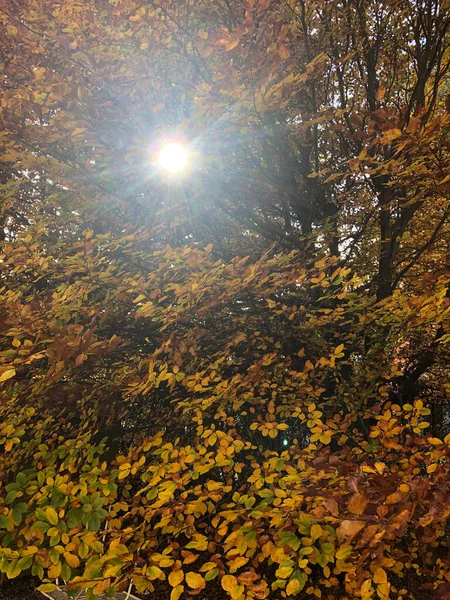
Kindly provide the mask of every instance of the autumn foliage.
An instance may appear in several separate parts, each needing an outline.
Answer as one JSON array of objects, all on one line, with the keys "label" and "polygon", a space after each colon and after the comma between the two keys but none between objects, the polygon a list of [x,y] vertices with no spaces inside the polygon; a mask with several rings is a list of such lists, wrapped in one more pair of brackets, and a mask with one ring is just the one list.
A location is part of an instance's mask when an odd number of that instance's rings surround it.
[{"label": "autumn foliage", "polygon": [[[87,590],[87,600],[126,589],[174,600],[194,597],[242,600],[291,597],[342,598],[450,598],[450,326],[450,14],[448,1],[363,0],[251,0],[138,2],[134,0],[0,0],[0,40],[2,67],[0,173],[0,571],[10,579],[32,573],[46,592],[58,585]],[[182,175],[165,175],[154,158],[165,139],[181,140],[189,150],[189,168]]]}]

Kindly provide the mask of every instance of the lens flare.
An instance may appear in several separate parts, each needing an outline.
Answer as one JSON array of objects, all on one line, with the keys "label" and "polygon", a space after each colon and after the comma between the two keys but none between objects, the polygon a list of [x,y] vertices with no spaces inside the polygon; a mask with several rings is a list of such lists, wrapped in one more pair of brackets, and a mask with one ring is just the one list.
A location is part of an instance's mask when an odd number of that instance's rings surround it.
[{"label": "lens flare", "polygon": [[178,173],[185,169],[187,162],[187,151],[180,143],[174,142],[169,142],[164,145],[160,151],[158,157],[159,165],[165,170],[171,173]]}]

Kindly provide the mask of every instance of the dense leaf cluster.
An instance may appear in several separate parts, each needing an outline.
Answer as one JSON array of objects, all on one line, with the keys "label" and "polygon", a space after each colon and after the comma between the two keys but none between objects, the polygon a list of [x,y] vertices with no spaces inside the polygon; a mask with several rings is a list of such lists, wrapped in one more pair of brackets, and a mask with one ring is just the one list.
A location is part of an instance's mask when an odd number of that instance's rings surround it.
[{"label": "dense leaf cluster", "polygon": [[[215,586],[235,600],[312,596],[318,598],[416,598],[418,581],[423,592],[438,599],[450,598],[450,384],[449,363],[450,21],[448,0],[415,1],[327,0],[136,1],[132,0],[0,0],[0,47],[2,66],[0,175],[0,571],[11,579],[31,572],[48,592],[57,584],[87,589],[88,600],[117,589],[166,594],[172,600],[199,595]],[[157,164],[157,153],[168,138],[187,145],[189,168],[181,175],[167,176]]]}]

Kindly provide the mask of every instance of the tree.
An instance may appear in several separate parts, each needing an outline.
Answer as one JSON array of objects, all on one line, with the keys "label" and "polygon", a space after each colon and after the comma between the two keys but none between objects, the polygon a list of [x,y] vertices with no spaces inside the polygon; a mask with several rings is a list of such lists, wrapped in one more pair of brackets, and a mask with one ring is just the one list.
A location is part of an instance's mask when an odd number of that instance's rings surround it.
[{"label": "tree", "polygon": [[[89,590],[88,597],[133,584],[140,593],[165,590],[172,600],[197,594],[215,585],[233,599],[284,597],[304,593],[321,597],[410,597],[418,584],[437,598],[449,597],[448,542],[450,438],[444,424],[449,391],[449,120],[450,20],[446,3],[345,1],[316,3],[255,1],[135,3],[131,0],[55,3],[1,3],[3,88],[0,329],[1,424],[0,503],[0,570],[11,579],[31,570],[51,590],[56,580]],[[153,161],[159,144],[167,135],[184,139],[192,155],[192,171],[175,181],[164,177]]]}]

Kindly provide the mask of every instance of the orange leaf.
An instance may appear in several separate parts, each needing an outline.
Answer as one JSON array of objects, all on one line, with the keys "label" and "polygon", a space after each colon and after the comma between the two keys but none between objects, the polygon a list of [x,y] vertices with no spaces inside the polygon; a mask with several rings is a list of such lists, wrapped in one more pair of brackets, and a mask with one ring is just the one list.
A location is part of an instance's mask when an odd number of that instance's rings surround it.
[{"label": "orange leaf", "polygon": [[365,526],[365,522],[360,520],[344,520],[336,531],[341,535],[350,538],[352,538],[358,534],[360,530]]},{"label": "orange leaf", "polygon": [[366,507],[368,503],[368,499],[364,495],[359,493],[355,493],[350,500],[348,504],[348,508],[350,512],[354,514],[359,515],[363,514]]},{"label": "orange leaf", "polygon": [[398,492],[397,492],[390,494],[386,499],[386,504],[395,504],[401,501],[403,498],[402,494]]},{"label": "orange leaf", "polygon": [[387,583],[387,575],[383,568],[377,568],[374,574],[373,581],[378,584],[385,583]]}]

